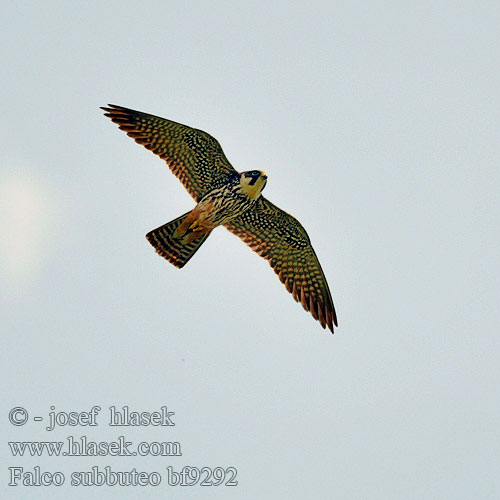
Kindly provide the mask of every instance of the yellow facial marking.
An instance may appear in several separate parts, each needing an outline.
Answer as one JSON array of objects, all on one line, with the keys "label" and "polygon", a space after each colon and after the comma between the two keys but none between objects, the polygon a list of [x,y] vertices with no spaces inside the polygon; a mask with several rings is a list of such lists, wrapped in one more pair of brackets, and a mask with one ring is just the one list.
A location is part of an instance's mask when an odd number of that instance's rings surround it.
[{"label": "yellow facial marking", "polygon": [[253,199],[257,199],[266,183],[267,179],[265,172],[261,172],[260,177],[255,181],[253,185],[249,184],[253,179],[248,177],[243,176],[240,181],[241,191],[246,194],[249,198]]}]

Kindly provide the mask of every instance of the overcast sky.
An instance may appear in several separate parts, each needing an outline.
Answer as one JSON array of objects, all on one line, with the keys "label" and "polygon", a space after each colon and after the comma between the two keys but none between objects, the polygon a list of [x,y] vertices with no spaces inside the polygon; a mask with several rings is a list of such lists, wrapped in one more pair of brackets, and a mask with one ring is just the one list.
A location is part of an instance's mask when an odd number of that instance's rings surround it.
[{"label": "overcast sky", "polygon": [[[493,499],[499,496],[499,219],[499,8],[497,2],[313,2],[47,2],[5,2],[0,40],[2,94],[0,205],[0,279],[2,330],[2,499],[242,499]],[[330,284],[340,324],[333,337],[294,301],[265,262],[225,229],[219,227],[185,268],[180,271],[156,255],[143,235],[195,206],[193,200],[161,160],[119,131],[98,109],[109,102],[155,114],[205,130],[217,138],[237,171],[260,169],[269,173],[264,195],[304,223]],[[12,457],[6,441],[63,440],[69,435],[110,442],[122,434],[131,441],[179,441],[183,457]],[[158,487],[70,487],[8,487],[9,466],[65,472],[89,470],[94,465],[120,471],[160,471],[164,480]],[[103,407],[97,428],[66,427],[50,432],[32,419],[24,427],[8,424],[8,410],[19,405],[47,420],[51,404],[58,411],[89,411],[94,404]],[[165,467],[236,467],[237,487],[169,487],[165,482]],[[175,427],[108,428],[107,409],[112,405],[150,412],[165,405],[175,413]]]}]

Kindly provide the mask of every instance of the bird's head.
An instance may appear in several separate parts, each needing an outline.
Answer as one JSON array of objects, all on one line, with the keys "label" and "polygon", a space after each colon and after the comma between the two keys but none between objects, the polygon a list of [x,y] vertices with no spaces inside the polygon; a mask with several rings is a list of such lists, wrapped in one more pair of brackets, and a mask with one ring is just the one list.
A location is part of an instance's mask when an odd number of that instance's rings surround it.
[{"label": "bird's head", "polygon": [[256,200],[264,188],[267,182],[267,176],[265,172],[257,170],[241,172],[239,183],[240,183],[241,191],[251,198]]}]

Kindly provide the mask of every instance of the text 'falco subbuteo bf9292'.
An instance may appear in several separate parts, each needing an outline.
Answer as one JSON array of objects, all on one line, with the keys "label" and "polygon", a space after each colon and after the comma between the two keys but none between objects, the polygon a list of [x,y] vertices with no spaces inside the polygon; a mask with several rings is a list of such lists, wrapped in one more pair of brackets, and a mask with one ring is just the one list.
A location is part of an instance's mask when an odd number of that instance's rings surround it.
[{"label": "text 'falco subbuteo bf9292'", "polygon": [[107,116],[132,138],[165,160],[171,170],[180,180],[197,203],[195,209],[148,233],[145,238],[155,247],[157,253],[179,268],[184,266],[210,234],[215,227],[222,225],[238,236],[255,251],[268,261],[286,288],[323,327],[327,326],[333,333],[333,325],[337,326],[337,319],[330,291],[326,279],[304,228],[295,218],[277,207],[260,194],[267,181],[267,176],[263,171],[256,170],[239,173],[230,164],[217,140],[205,132],[159,117],[115,105],[102,108]]}]

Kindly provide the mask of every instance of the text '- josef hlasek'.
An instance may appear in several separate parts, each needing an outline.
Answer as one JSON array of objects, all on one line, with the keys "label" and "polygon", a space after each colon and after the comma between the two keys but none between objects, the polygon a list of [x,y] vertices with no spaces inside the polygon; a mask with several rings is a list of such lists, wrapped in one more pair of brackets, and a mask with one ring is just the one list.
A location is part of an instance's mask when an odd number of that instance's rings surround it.
[{"label": "text '- josef hlasek'", "polygon": [[[162,406],[159,411],[148,412],[144,411],[131,411],[129,407],[125,406],[118,408],[114,406],[109,406],[108,425],[114,427],[145,426],[176,426],[172,419],[175,413],[168,410],[167,406]],[[58,426],[95,426],[100,425],[98,421],[102,410],[100,406],[93,406],[89,411],[77,412],[73,412],[55,411],[55,407],[51,405],[48,420],[47,431],[51,431]]]}]

